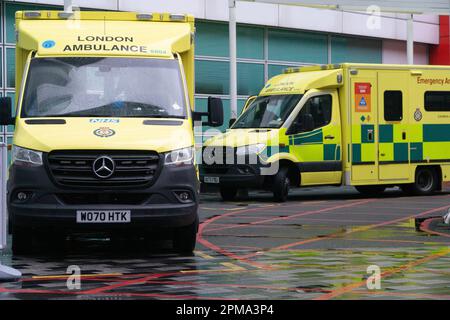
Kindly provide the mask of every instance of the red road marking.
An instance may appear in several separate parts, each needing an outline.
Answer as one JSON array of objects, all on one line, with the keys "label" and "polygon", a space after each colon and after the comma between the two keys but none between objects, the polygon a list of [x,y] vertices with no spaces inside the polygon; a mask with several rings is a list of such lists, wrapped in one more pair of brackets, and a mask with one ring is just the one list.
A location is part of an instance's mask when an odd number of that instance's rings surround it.
[{"label": "red road marking", "polygon": [[[375,224],[368,226],[361,227],[358,229],[346,232],[346,235],[358,232],[365,231],[376,228],[397,223],[406,220],[413,219],[419,217],[424,216],[428,214],[444,210],[450,208],[450,204],[446,206],[428,210],[415,215],[410,216],[396,219]],[[334,234],[318,238],[312,238],[293,243],[288,244],[281,246],[269,250],[267,251],[281,250],[285,250],[289,248],[318,241],[327,240],[338,237],[343,233],[336,233]],[[258,254],[253,254],[243,257],[247,259]]]},{"label": "red road marking", "polygon": [[221,230],[233,228],[238,228],[245,227],[251,225],[256,225],[271,222],[283,220],[290,220],[290,219],[309,215],[321,213],[336,210],[338,209],[351,207],[364,204],[375,201],[373,198],[368,200],[358,201],[347,204],[334,206],[316,210],[312,210],[299,213],[292,215],[267,219],[251,222],[247,224],[230,226],[218,228],[209,229],[208,232]]},{"label": "red road marking", "polygon": [[97,288],[85,291],[81,291],[77,294],[84,294],[88,295],[92,294],[96,294],[115,289],[132,285],[145,283],[147,281],[151,279],[162,278],[160,277],[175,275],[180,273],[174,272],[169,272],[171,273],[166,273],[154,274],[150,275],[140,278],[136,279],[124,280],[117,283]]},{"label": "red road marking", "polygon": [[431,218],[433,219],[429,219],[422,222],[420,226],[420,230],[422,230],[422,231],[433,235],[437,235],[450,238],[450,234],[438,232],[438,231],[431,230],[430,227],[431,222],[435,220],[441,219],[443,218]]},{"label": "red road marking", "polygon": [[450,300],[450,295],[425,294],[406,293],[402,292],[396,292],[376,291],[358,291],[353,293],[360,295],[366,294],[369,295],[381,295],[399,297],[406,297],[424,299],[424,298],[435,299],[441,299]]},{"label": "red road marking", "polygon": [[[392,275],[397,273],[406,271],[414,267],[429,261],[435,260],[450,253],[450,249],[447,250],[440,253],[433,254],[417,260],[395,268],[392,270],[381,273],[381,278],[388,277]],[[350,292],[356,289],[365,285],[367,281],[359,281],[361,282],[354,283],[335,290],[329,293],[320,296],[312,300],[328,300]]]},{"label": "red road marking", "polygon": [[170,299],[191,300],[230,300],[237,300],[233,299],[221,297],[199,296],[180,295],[172,294],[141,293],[116,292],[110,293],[104,293],[102,292],[94,294],[87,294],[80,291],[71,291],[49,290],[27,289],[7,289],[0,287],[0,293],[5,293],[28,294],[43,294],[62,295],[85,296],[83,295],[104,296],[114,296],[145,297],[149,297]]},{"label": "red road marking", "polygon": [[155,280],[157,281],[150,280],[149,283],[157,284],[176,285],[197,286],[204,287],[202,286],[215,287],[225,287],[238,288],[253,289],[274,290],[287,291],[291,291],[298,292],[296,291],[312,292],[316,292],[327,293],[332,291],[321,288],[305,288],[297,287],[299,288],[269,286],[259,285],[234,284],[212,283],[207,283],[203,282],[199,283],[198,282],[180,281],[165,281]]},{"label": "red road marking", "polygon": [[[255,267],[265,269],[272,269],[272,267],[261,263],[251,261],[245,256],[239,256],[219,246],[214,244],[203,238],[203,234],[206,227],[212,223],[225,217],[228,217],[233,215],[251,211],[260,210],[264,210],[273,209],[273,207],[266,207],[262,208],[257,208],[239,211],[235,212],[231,212],[213,217],[207,220],[200,225],[197,237],[197,241],[210,249],[230,258]],[[338,209],[343,208],[351,207],[359,205],[369,203],[375,200],[370,199],[370,200],[359,201],[343,205],[339,205],[317,210],[312,211],[308,211],[286,217],[282,217],[258,221],[253,224],[279,220],[287,220],[296,217],[301,216],[321,213]]]}]

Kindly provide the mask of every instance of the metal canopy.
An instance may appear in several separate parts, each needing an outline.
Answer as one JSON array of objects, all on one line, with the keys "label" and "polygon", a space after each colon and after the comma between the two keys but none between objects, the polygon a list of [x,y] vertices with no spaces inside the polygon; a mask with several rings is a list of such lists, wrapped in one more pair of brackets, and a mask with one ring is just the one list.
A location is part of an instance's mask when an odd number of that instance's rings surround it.
[{"label": "metal canopy", "polygon": [[[407,25],[407,58],[408,64],[413,64],[414,60],[414,43],[413,28],[414,24],[413,17],[414,14],[439,14],[448,15],[450,12],[450,0],[353,0],[325,0],[321,1],[313,0],[239,0],[243,2],[249,2],[288,5],[310,7],[326,9],[348,11],[362,11],[367,12],[370,8],[372,11],[375,5],[380,12],[402,13],[408,14]],[[229,0],[230,56],[230,98],[231,118],[237,118],[237,73],[236,50],[236,4],[237,0]]]}]

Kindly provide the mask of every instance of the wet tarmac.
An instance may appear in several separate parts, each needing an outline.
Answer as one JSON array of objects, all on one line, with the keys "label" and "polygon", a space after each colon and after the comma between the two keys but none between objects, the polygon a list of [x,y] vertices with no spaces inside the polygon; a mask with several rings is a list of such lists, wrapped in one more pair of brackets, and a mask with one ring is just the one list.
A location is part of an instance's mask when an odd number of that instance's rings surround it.
[{"label": "wet tarmac", "polygon": [[[146,243],[135,239],[119,243],[101,239],[74,240],[66,244],[67,250],[64,255],[47,254],[43,251],[32,256],[12,256],[9,250],[4,251],[0,257],[2,264],[18,268],[23,274],[22,282],[0,283],[0,299],[92,299],[111,300],[134,299],[409,299],[450,299],[450,227],[444,224],[441,217],[450,207],[450,187],[441,193],[426,197],[407,197],[394,188],[377,198],[365,198],[351,188],[324,187],[296,190],[288,202],[281,204],[272,202],[270,194],[257,192],[233,202],[221,202],[217,194],[202,195],[200,214],[201,221],[197,248],[194,256],[180,256],[170,252],[170,242]],[[79,283],[67,274],[78,269],[81,274]]]}]

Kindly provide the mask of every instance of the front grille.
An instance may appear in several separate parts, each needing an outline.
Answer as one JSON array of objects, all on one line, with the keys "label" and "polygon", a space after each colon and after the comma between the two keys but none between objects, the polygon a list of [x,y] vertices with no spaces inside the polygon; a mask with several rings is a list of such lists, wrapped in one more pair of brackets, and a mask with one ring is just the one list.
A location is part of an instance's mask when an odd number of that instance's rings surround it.
[{"label": "front grille", "polygon": [[210,146],[212,147],[204,147],[202,150],[202,163],[206,165],[231,165],[237,163],[236,148],[230,147]]},{"label": "front grille", "polygon": [[[53,151],[48,154],[47,162],[50,172],[57,184],[64,186],[77,187],[121,187],[123,188],[148,186],[154,182],[159,171],[160,159],[158,153],[151,151],[105,151],[89,150],[85,151],[71,150],[65,151]],[[107,156],[114,160],[115,164],[115,170],[111,177],[104,179],[99,178],[94,174],[93,167],[94,161],[101,156]]]},{"label": "front grille", "polygon": [[257,174],[257,173],[253,167],[248,165],[216,165],[212,164],[214,165],[204,165],[201,167],[204,174],[216,174],[220,175],[231,174]]},{"label": "front grille", "polygon": [[223,165],[203,165],[202,168],[205,174],[227,174],[231,168],[230,166],[225,166],[227,165],[221,166]]},{"label": "front grille", "polygon": [[64,204],[69,205],[140,205],[149,200],[151,194],[139,193],[119,193],[121,194],[113,193],[91,193],[85,194],[81,193],[71,194],[57,194],[57,196]]}]

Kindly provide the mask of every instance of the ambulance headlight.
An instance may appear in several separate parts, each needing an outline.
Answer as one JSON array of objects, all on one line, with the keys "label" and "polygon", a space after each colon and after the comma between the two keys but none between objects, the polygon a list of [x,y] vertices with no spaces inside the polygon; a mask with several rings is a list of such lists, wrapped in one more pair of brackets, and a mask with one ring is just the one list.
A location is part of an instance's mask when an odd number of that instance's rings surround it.
[{"label": "ambulance headlight", "polygon": [[172,151],[166,153],[165,156],[165,165],[172,165],[176,166],[189,165],[193,165],[194,163],[194,148],[192,147],[187,147],[189,148],[185,148]]},{"label": "ambulance headlight", "polygon": [[264,144],[254,144],[252,145],[242,146],[237,148],[236,153],[237,156],[241,156],[255,154],[260,154],[266,147],[266,145]]},{"label": "ambulance headlight", "polygon": [[23,148],[14,145],[12,149],[12,161],[15,165],[22,166],[27,166],[31,167],[40,166],[43,164],[42,159],[42,152],[32,150]]}]

